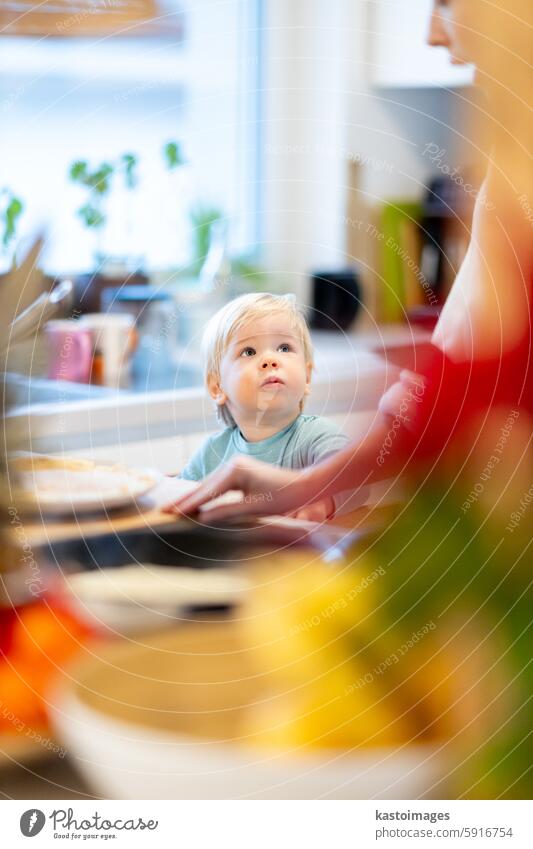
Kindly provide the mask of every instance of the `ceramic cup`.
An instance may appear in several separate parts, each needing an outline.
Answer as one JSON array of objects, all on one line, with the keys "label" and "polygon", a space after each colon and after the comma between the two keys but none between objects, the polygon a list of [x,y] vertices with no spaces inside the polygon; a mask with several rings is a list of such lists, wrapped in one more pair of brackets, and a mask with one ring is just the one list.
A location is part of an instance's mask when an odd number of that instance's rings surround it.
[{"label": "ceramic cup", "polygon": [[107,386],[122,385],[128,381],[130,369],[131,356],[135,347],[134,317],[128,314],[95,313],[82,316],[79,320],[80,326],[92,333],[92,344],[96,356],[101,355],[103,359],[103,383]]},{"label": "ceramic cup", "polygon": [[48,354],[48,377],[52,379],[84,383],[90,382],[93,349],[92,334],[88,328],[82,326],[79,321],[68,319],[60,319],[47,322],[44,328],[47,342]]}]

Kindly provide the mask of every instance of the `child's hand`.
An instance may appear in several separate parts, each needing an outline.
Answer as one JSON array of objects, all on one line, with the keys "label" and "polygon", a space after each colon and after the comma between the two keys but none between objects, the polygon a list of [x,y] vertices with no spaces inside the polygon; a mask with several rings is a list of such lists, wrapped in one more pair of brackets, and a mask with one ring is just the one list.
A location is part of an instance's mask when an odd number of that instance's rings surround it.
[{"label": "child's hand", "polygon": [[317,502],[316,502],[301,509],[292,514],[293,517],[304,521],[323,522],[334,517],[335,511],[335,505],[333,499],[329,497]]}]

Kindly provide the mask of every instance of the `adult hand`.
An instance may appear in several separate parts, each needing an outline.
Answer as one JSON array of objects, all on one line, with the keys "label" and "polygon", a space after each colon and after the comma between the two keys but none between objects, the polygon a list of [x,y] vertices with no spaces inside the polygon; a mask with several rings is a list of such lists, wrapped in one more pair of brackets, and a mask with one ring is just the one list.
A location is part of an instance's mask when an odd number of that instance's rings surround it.
[{"label": "adult hand", "polygon": [[289,515],[296,519],[313,522],[323,523],[333,518],[335,514],[335,503],[333,498],[326,498],[297,510]]},{"label": "adult hand", "polygon": [[404,369],[400,372],[399,380],[390,387],[381,398],[379,404],[379,411],[389,419],[397,419],[409,430],[414,429],[417,416],[417,408],[422,401],[426,386],[424,378],[413,372]]},{"label": "adult hand", "polygon": [[166,512],[189,515],[199,510],[202,505],[231,490],[240,490],[244,496],[240,501],[226,504],[206,510],[202,510],[202,521],[216,521],[230,517],[247,517],[272,514],[283,514],[294,511],[320,498],[320,494],[315,494],[309,469],[293,471],[266,464],[245,456],[236,456],[203,480],[195,491],[184,496],[165,508]]}]

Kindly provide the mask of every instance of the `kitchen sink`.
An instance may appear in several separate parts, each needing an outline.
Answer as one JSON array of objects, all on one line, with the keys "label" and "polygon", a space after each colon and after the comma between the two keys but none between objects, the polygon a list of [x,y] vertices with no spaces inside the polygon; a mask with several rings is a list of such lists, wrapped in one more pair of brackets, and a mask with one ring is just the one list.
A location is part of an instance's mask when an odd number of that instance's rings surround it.
[{"label": "kitchen sink", "polygon": [[44,403],[49,403],[53,404],[107,397],[116,394],[116,390],[110,388],[72,382],[55,380],[12,373],[8,373],[5,377],[5,384],[8,403],[9,407],[26,407]]},{"label": "kitchen sink", "polygon": [[8,406],[12,408],[29,407],[39,404],[57,404],[113,397],[117,395],[144,393],[154,391],[168,390],[197,387],[203,384],[203,375],[200,367],[181,363],[179,368],[171,369],[165,374],[157,374],[148,368],[138,375],[134,373],[127,385],[116,387],[107,387],[90,384],[56,380],[8,372],[5,377],[5,384]]}]

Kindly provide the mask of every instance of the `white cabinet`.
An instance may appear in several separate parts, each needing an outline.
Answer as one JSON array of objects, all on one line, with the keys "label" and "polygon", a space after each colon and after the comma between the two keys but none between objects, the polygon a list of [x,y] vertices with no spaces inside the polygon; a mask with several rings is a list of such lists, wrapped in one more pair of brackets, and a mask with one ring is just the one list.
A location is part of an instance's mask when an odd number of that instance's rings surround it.
[{"label": "white cabinet", "polygon": [[432,0],[368,0],[368,25],[370,44],[369,66],[370,80],[372,84],[385,87],[452,87],[471,84],[473,79],[473,70],[471,66],[451,65],[447,50],[443,48],[429,47],[426,43],[432,5]]}]

